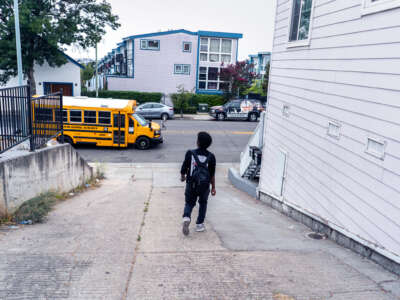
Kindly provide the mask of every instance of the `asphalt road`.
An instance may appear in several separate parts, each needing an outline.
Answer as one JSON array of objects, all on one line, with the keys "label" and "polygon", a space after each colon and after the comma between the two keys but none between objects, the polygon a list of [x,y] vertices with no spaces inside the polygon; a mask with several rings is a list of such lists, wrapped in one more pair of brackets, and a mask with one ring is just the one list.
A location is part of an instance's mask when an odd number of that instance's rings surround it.
[{"label": "asphalt road", "polygon": [[132,147],[125,149],[109,148],[90,146],[75,146],[79,153],[89,162],[108,162],[119,163],[146,162],[157,163],[180,162],[182,161],[187,150],[196,148],[196,142],[197,132],[202,131],[207,131],[213,136],[213,143],[210,149],[216,156],[218,162],[239,162],[240,153],[244,148],[258,123],[245,122],[241,121],[227,121],[223,122],[213,121],[187,120],[171,120],[166,123],[167,129],[163,131],[164,139],[164,143],[148,150],[142,151]]}]

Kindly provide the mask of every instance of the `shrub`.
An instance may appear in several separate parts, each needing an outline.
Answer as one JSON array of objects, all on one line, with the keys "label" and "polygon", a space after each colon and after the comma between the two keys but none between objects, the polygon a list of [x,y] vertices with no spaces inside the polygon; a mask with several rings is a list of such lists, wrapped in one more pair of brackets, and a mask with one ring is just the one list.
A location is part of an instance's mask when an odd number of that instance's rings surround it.
[{"label": "shrub", "polygon": [[189,106],[187,107],[182,111],[186,114],[196,114],[197,112],[197,107],[195,106]]},{"label": "shrub", "polygon": [[186,111],[193,111],[193,108],[196,108],[196,112],[199,103],[206,103],[209,107],[223,105],[227,100],[221,95],[209,95],[201,94],[185,93],[184,99],[179,97],[181,94],[176,93],[171,95],[172,102],[173,101],[176,112],[179,112],[181,107],[182,107],[184,113],[190,113]]},{"label": "shrub", "polygon": [[[152,102],[161,102],[162,94],[163,93],[136,92],[138,91],[116,91],[103,90],[99,91],[99,98],[109,98],[122,99],[135,100],[139,103]],[[95,97],[95,91],[88,91],[86,92],[82,92],[82,96]]]},{"label": "shrub", "polygon": [[197,106],[198,106],[199,103],[204,103],[208,104],[209,107],[223,105],[226,101],[226,99],[221,95],[215,95],[197,94],[193,94],[192,97],[192,105]]}]

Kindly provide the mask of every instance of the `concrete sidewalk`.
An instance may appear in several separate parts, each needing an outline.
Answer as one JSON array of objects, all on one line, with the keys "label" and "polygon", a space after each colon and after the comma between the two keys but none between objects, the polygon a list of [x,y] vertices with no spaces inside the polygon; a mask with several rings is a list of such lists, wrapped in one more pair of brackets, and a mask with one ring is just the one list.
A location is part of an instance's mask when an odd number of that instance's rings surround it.
[{"label": "concrete sidewalk", "polygon": [[373,263],[327,240],[313,240],[306,237],[307,228],[289,219],[232,187],[227,179],[227,171],[231,164],[225,164],[219,167],[217,177],[217,196],[210,199],[206,233],[192,233],[186,238],[181,233],[181,217],[183,206],[183,184],[178,181],[179,164],[110,164],[105,166],[107,178],[100,189],[92,190],[58,205],[45,224],[23,227],[17,230],[3,229],[0,233],[0,299],[271,299],[275,300],[304,299],[369,299],[400,299],[400,279]]},{"label": "concrete sidewalk", "polygon": [[[205,113],[199,113],[197,114],[183,114],[183,119],[186,120],[193,120],[206,121],[215,120],[214,118]],[[181,120],[182,119],[180,113],[175,113],[174,119],[179,120]]]}]

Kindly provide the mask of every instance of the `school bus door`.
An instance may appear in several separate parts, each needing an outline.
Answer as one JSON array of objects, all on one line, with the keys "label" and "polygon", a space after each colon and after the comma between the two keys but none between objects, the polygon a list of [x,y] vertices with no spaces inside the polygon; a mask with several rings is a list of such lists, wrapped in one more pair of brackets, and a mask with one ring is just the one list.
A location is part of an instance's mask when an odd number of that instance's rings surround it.
[{"label": "school bus door", "polygon": [[127,130],[126,132],[127,117],[125,113],[117,112],[118,113],[113,113],[113,146],[118,147],[127,147]]}]

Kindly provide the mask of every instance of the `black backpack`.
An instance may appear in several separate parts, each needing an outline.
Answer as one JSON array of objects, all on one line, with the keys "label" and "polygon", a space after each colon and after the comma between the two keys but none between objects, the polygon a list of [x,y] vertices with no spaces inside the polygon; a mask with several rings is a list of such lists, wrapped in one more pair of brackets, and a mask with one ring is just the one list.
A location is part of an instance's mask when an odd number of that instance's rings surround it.
[{"label": "black backpack", "polygon": [[191,190],[199,194],[206,192],[209,188],[211,183],[210,174],[208,168],[207,163],[209,159],[209,155],[207,158],[205,162],[201,163],[197,155],[194,151],[191,151],[196,163],[196,165],[193,171],[191,179]]}]

